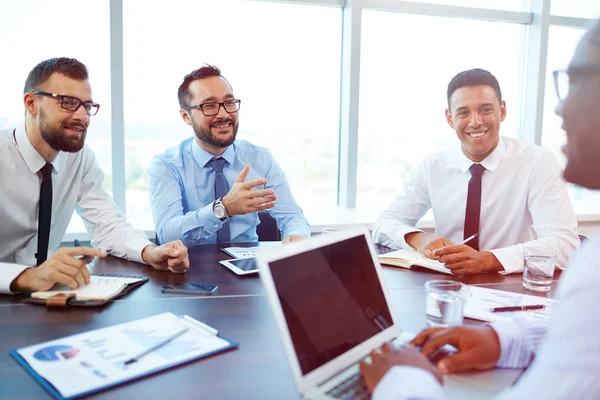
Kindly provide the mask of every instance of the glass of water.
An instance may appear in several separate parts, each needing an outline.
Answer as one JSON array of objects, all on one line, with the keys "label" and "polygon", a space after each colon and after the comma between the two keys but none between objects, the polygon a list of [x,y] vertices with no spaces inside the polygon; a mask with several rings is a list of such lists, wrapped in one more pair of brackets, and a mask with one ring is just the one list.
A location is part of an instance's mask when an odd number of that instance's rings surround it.
[{"label": "glass of water", "polygon": [[437,327],[444,327],[461,325],[463,322],[463,310],[466,298],[468,288],[462,283],[450,280],[430,280],[425,283],[426,299],[426,308],[427,322],[428,326]]},{"label": "glass of water", "polygon": [[523,280],[523,286],[530,290],[538,292],[547,292],[550,290],[555,268],[555,265],[557,256],[555,252],[549,249],[540,247],[525,247],[523,250],[524,259]]}]

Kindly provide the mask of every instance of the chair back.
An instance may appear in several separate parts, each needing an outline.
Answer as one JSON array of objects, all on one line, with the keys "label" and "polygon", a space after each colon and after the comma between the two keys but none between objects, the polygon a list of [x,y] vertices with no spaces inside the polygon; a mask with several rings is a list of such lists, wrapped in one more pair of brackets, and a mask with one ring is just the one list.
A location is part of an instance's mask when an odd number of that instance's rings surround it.
[{"label": "chair back", "polygon": [[258,211],[258,215],[260,222],[257,228],[258,241],[281,241],[281,233],[278,228],[276,221],[270,214],[268,210]]}]

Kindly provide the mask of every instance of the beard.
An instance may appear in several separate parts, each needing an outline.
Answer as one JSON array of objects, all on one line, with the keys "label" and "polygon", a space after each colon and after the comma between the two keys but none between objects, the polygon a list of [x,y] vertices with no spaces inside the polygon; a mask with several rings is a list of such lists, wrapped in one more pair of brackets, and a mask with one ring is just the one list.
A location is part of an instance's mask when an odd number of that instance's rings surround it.
[{"label": "beard", "polygon": [[[239,122],[234,122],[234,120],[230,118],[225,118],[214,121],[207,129],[196,124],[192,118],[192,127],[197,138],[205,143],[214,147],[221,148],[225,148],[231,145],[235,140],[238,132]],[[211,126],[221,124],[231,122],[233,129],[233,135],[229,138],[225,139],[221,139],[213,135],[211,131]]]},{"label": "beard", "polygon": [[[63,121],[52,125],[46,119],[41,109],[39,111],[39,120],[38,124],[42,138],[54,149],[58,151],[62,151],[74,153],[79,151],[83,148],[87,131],[85,124],[76,122],[67,123]],[[81,136],[69,137],[64,133],[64,128],[80,128],[82,131]]]}]

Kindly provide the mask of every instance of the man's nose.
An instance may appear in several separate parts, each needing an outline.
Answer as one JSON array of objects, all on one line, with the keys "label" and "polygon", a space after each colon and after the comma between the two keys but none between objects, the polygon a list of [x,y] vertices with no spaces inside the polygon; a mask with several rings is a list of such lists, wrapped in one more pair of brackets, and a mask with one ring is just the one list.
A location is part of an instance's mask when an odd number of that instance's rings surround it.
[{"label": "man's nose", "polygon": [[481,115],[477,112],[475,112],[471,114],[471,116],[470,123],[471,127],[478,127],[478,126],[482,125],[482,119]]},{"label": "man's nose", "polygon": [[74,120],[81,121],[86,121],[89,119],[89,115],[85,112],[85,108],[82,104],[77,110],[73,112],[72,117]]}]

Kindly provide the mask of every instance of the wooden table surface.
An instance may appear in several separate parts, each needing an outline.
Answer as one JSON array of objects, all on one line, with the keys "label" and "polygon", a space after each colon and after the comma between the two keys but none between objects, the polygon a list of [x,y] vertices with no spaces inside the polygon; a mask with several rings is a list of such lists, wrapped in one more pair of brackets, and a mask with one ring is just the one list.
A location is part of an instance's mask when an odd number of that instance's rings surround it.
[{"label": "wooden table surface", "polygon": [[[191,267],[187,274],[180,275],[154,270],[145,266],[111,257],[101,260],[94,269],[94,273],[122,273],[149,276],[149,282],[103,307],[93,308],[48,309],[42,306],[21,303],[22,296],[0,296],[0,398],[20,399],[45,398],[50,396],[7,354],[10,350],[62,337],[109,326],[169,311],[179,314],[187,314],[218,329],[222,335],[240,343],[239,348],[196,361],[92,395],[90,398],[122,399],[135,398],[175,399],[180,398],[233,399],[299,399],[286,359],[281,342],[260,280],[257,275],[238,277],[216,261],[231,258],[215,245],[204,245],[190,250]],[[413,271],[384,267],[384,273],[394,307],[395,316],[404,331],[418,332],[425,327],[425,296],[423,286],[428,279],[454,279],[465,283],[522,293],[533,294],[522,287],[522,275],[485,274],[469,277],[453,277],[421,269]],[[219,284],[219,295],[210,297],[169,294],[162,294],[160,290],[165,283],[185,283]],[[551,296],[555,291],[557,282],[553,282]]]}]

